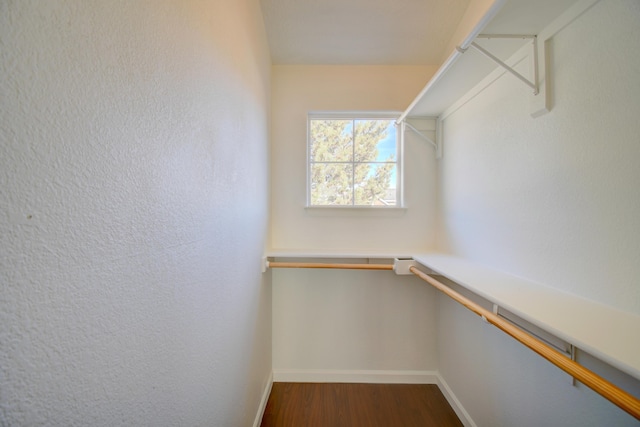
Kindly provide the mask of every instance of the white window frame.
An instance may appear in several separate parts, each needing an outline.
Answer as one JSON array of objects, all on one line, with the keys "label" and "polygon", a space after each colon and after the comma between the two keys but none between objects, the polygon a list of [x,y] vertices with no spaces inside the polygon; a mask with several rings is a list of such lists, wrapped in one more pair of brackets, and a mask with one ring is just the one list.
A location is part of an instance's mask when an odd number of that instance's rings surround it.
[{"label": "white window frame", "polygon": [[[311,128],[310,124],[311,120],[329,120],[334,119],[338,120],[381,119],[386,119],[396,121],[403,112],[396,111],[314,111],[307,114],[307,118],[306,167],[307,171],[306,184],[306,208],[311,209],[383,209],[387,210],[396,209],[404,209],[404,137],[398,124],[396,125],[396,205],[311,205],[311,136],[310,134]],[[350,162],[354,165],[362,162]]]}]

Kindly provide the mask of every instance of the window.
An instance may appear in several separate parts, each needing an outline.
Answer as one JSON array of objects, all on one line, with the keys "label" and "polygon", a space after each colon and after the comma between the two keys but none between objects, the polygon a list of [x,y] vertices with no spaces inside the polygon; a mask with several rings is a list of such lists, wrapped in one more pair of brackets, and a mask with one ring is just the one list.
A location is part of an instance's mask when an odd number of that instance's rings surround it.
[{"label": "window", "polygon": [[308,117],[308,171],[307,202],[308,206],[357,207],[398,207],[402,205],[401,196],[401,181],[400,146],[395,124],[398,113],[310,113]]}]

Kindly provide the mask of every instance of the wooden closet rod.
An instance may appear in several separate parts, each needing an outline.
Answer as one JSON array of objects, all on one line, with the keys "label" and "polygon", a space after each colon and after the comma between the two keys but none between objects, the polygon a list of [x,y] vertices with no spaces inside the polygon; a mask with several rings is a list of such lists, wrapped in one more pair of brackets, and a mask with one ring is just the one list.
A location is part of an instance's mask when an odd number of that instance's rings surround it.
[{"label": "wooden closet rod", "polygon": [[430,284],[481,317],[487,322],[497,327],[558,367],[636,418],[640,420],[640,400],[577,363],[551,347],[493,313],[461,295],[435,279],[412,266],[409,271]]},{"label": "wooden closet rod", "polygon": [[266,265],[270,268],[311,268],[334,269],[347,269],[370,270],[393,270],[393,265],[389,264],[364,264],[332,263],[315,263],[293,262],[276,262],[268,261]]}]

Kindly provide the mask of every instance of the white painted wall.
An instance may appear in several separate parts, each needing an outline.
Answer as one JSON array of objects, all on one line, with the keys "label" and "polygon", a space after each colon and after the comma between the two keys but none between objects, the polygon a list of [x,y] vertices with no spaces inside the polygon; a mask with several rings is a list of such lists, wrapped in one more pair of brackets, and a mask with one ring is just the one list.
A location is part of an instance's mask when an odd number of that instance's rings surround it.
[{"label": "white painted wall", "polygon": [[[639,56],[627,54],[638,45],[638,26],[634,24],[639,5],[637,1],[602,1],[553,39],[554,105],[551,113],[536,119],[529,117],[529,88],[507,75],[445,121],[446,153],[441,165],[442,231],[441,246],[447,250],[519,275],[629,311],[640,312],[640,288],[634,285],[640,272],[640,265],[634,261],[640,254],[637,238],[640,234],[640,199],[638,189],[640,174],[636,161],[640,156],[640,105]],[[624,15],[618,22],[616,14]]]},{"label": "white painted wall", "polygon": [[397,276],[393,272],[338,270],[302,270],[273,270],[273,355],[274,375],[281,371],[294,370],[307,374],[311,371],[322,371],[326,373],[338,371],[346,377],[355,371],[373,371],[381,377],[377,381],[382,381],[401,370],[406,379],[416,378],[414,371],[435,371],[437,367],[435,343],[435,292],[418,279],[407,276]]},{"label": "white painted wall", "polygon": [[[434,67],[414,66],[314,66],[279,65],[272,68],[272,161],[271,165],[272,223],[272,247],[282,249],[347,250],[375,250],[388,251],[426,250],[435,246],[435,211],[436,169],[433,151],[425,142],[408,133],[406,144],[406,176],[412,177],[406,184],[406,210],[368,212],[360,210],[305,209],[306,193],[306,123],[308,111],[376,111],[404,110],[435,71]],[[273,270],[273,366],[276,373],[283,370],[352,372],[366,370],[381,373],[390,371],[435,370],[435,313],[432,309],[435,295],[413,278],[397,278],[393,273],[343,271]]]},{"label": "white painted wall", "polygon": [[434,67],[422,66],[311,66],[277,65],[272,70],[272,161],[271,165],[272,223],[272,247],[280,249],[357,250],[407,251],[432,249],[435,244],[435,163],[432,147],[409,132],[406,144],[406,176],[412,178],[407,182],[405,194],[407,210],[365,212],[358,210],[305,209],[306,195],[306,137],[307,115],[308,111],[403,111],[435,71]]},{"label": "white painted wall", "polygon": [[[504,76],[446,119],[444,157],[440,165],[441,232],[439,245],[442,250],[634,313],[640,312],[639,264],[640,206],[639,194],[640,122],[640,56],[630,53],[640,51],[640,3],[634,0],[602,0],[554,37],[552,58],[554,101],[552,112],[534,120],[530,115],[528,88],[510,76]],[[543,360],[442,298],[438,300],[438,350],[440,371],[478,426],[566,426],[637,425],[637,421],[583,387],[573,388],[564,374]],[[613,331],[637,340],[639,331]],[[630,387],[640,394],[638,381],[630,381]]]},{"label": "white painted wall", "polygon": [[270,65],[258,2],[247,0],[114,2],[0,0],[0,329],[0,426],[60,425],[73,426],[192,425],[251,426],[271,371],[271,300],[268,279],[258,270],[268,228],[268,124]]}]

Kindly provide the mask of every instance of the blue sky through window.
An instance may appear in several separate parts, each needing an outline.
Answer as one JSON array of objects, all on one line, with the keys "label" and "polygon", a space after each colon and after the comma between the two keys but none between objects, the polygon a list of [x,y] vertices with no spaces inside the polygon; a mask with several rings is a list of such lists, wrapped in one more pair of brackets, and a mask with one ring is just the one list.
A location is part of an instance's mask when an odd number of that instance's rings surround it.
[{"label": "blue sky through window", "polygon": [[378,161],[387,161],[392,154],[393,156],[392,160],[397,161],[396,138],[396,127],[394,121],[391,121],[387,128],[387,137],[378,143],[378,155],[376,159]]},{"label": "blue sky through window", "polygon": [[[384,162],[388,161],[391,155],[393,156],[392,161],[397,161],[397,130],[394,120],[390,120],[387,129],[387,136],[378,142],[377,146],[378,150],[378,154],[375,161]],[[395,189],[397,182],[397,167],[394,167],[390,179],[389,188]],[[370,177],[374,175],[377,168],[372,164],[368,176]],[[350,124],[349,128],[351,128]]]}]

